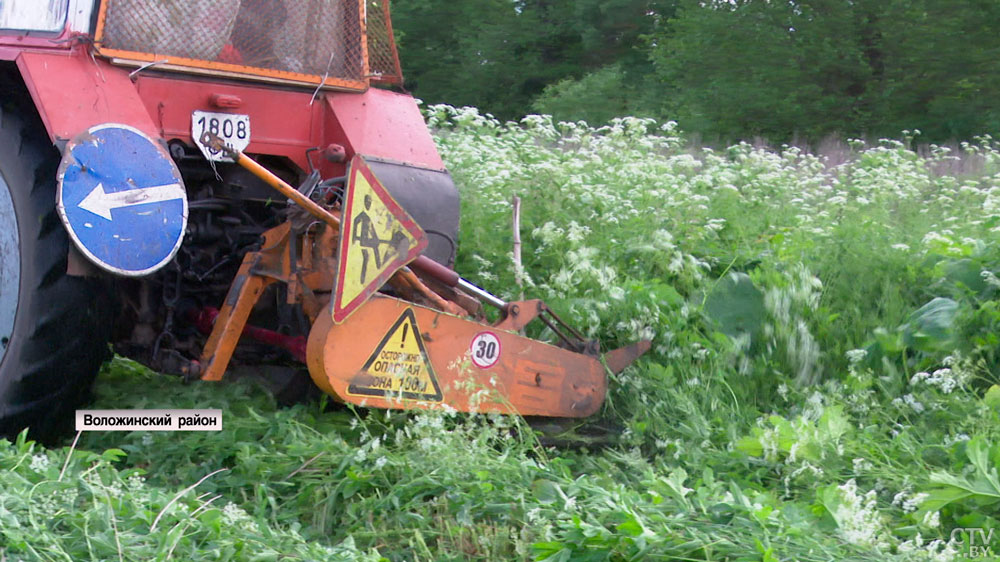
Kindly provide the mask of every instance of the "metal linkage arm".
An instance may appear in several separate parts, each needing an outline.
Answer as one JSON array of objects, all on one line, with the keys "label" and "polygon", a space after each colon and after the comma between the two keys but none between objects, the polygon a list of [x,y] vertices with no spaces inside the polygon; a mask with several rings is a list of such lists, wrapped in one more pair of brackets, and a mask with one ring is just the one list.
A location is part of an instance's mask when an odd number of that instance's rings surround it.
[{"label": "metal linkage arm", "polygon": [[[214,149],[221,151],[240,165],[321,220],[332,226],[339,231],[341,224],[340,219],[310,199],[240,151],[229,146],[218,136],[206,130],[201,139],[202,143]],[[459,276],[456,272],[424,256],[418,256],[408,266],[424,273],[450,287],[457,287],[502,311],[506,311],[507,303]]]},{"label": "metal linkage arm", "polygon": [[218,136],[206,130],[201,139],[202,143],[214,149],[222,151],[225,155],[233,159],[235,163],[245,168],[259,178],[306,210],[311,214],[339,231],[341,223],[340,219],[282,180],[277,176],[241,152],[230,147]]}]

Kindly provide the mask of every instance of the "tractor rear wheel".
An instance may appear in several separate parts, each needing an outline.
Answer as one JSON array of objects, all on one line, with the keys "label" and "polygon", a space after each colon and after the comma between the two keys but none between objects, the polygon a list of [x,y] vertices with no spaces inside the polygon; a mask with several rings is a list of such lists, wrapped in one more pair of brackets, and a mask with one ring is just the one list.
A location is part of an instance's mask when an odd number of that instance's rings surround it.
[{"label": "tractor rear wheel", "polygon": [[21,95],[12,95],[0,89],[0,194],[0,435],[10,436],[29,426],[31,438],[50,441],[70,429],[74,410],[85,401],[102,362],[110,356],[108,342],[111,326],[112,300],[106,279],[67,276],[68,236],[57,215],[55,203],[56,175],[59,158],[32,106]]}]

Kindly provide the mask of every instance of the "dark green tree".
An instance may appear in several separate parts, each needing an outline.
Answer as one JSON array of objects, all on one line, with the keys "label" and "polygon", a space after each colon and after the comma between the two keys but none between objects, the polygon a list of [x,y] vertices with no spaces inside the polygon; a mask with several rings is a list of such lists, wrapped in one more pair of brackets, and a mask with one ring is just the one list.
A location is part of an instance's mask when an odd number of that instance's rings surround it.
[{"label": "dark green tree", "polygon": [[993,0],[846,0],[396,0],[393,7],[407,87],[426,102],[476,106],[503,119],[516,119],[532,111],[551,113],[560,119],[585,119],[596,125],[618,115],[647,115],[680,121],[682,129],[722,142],[761,136],[773,142],[819,139],[825,135],[898,137],[903,129],[921,129],[921,140],[936,142],[1000,132],[1000,38],[1000,4]]},{"label": "dark green tree", "polygon": [[660,30],[652,56],[665,91],[663,113],[677,117],[685,128],[722,140],[760,136],[776,141],[789,139],[796,135],[812,138],[831,132],[857,134],[866,128],[870,119],[869,88],[873,71],[863,48],[866,21],[857,14],[859,2],[849,3],[833,0],[806,2],[769,2],[762,0],[715,1],[683,0],[677,17]]},{"label": "dark green tree", "polygon": [[457,105],[475,105],[502,118],[516,119],[531,111],[531,103],[548,86],[564,80],[575,80],[610,66],[615,66],[616,80],[628,85],[628,93],[639,97],[646,91],[638,85],[653,76],[644,37],[654,30],[656,17],[670,17],[675,0],[398,0],[392,4],[394,26],[397,31],[407,87],[428,103],[445,102]]},{"label": "dark green tree", "polygon": [[574,3],[570,25],[575,34],[579,36],[583,52],[581,63],[576,72],[556,83],[549,85],[533,104],[533,108],[544,113],[549,113],[562,120],[585,120],[593,124],[599,124],[615,117],[626,115],[656,116],[661,104],[661,95],[654,67],[649,55],[651,34],[657,29],[658,23],[672,17],[676,8],[676,0],[581,0]]},{"label": "dark green tree", "polygon": [[418,97],[429,103],[445,102],[455,105],[473,105],[503,118],[519,118],[529,111],[529,103],[547,85],[574,71],[580,55],[580,40],[567,30],[564,17],[569,1],[453,0],[401,0],[393,3],[393,23],[399,37],[399,46],[407,86]]},{"label": "dark green tree", "polygon": [[963,140],[985,133],[996,135],[1000,129],[1000,3],[989,0],[969,0],[962,2],[945,2],[934,0],[893,0],[887,4],[880,26],[884,61],[884,83],[878,101],[885,114],[880,134],[897,135],[901,129],[920,129],[924,140],[932,141]]},{"label": "dark green tree", "polygon": [[940,142],[1000,131],[1000,97],[991,94],[1000,86],[1000,4],[991,1],[945,2],[936,0],[792,0],[784,2],[761,0],[683,0],[677,17],[659,28],[652,52],[660,83],[666,88],[662,113],[677,118],[685,129],[726,141],[758,135],[779,143],[796,137],[813,140],[828,134],[898,137],[903,129],[921,129],[925,141]]}]

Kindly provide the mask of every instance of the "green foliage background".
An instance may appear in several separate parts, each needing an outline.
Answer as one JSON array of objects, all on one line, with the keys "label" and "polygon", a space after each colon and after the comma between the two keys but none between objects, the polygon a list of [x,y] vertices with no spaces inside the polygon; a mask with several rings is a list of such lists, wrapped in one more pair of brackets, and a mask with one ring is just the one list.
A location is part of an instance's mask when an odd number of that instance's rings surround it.
[{"label": "green foliage background", "polygon": [[584,120],[597,126],[623,114],[677,120],[684,130],[716,145],[762,137],[773,142],[816,142],[829,135],[872,139],[898,136],[902,130],[920,130],[928,143],[969,140],[975,136],[1000,132],[1000,11],[995,1],[945,2],[938,0],[797,0],[789,2],[754,0],[398,0],[392,4],[407,86],[425,102],[475,106],[506,121],[536,112],[554,115],[559,120]]},{"label": "green foliage background", "polygon": [[222,408],[225,430],[212,433],[87,433],[76,444],[46,449],[23,439],[0,443],[0,558],[7,560],[748,560],[963,560],[974,539],[953,529],[1000,527],[1000,388],[997,384],[1000,317],[1000,147],[989,140],[917,154],[903,141],[855,142],[817,156],[789,146],[775,151],[738,143],[723,150],[693,149],[674,124],[627,117],[597,129],[536,116],[506,125],[470,109],[433,106],[426,115],[464,198],[458,268],[466,277],[509,298],[516,292],[511,254],[510,199],[523,197],[525,293],[544,299],[566,319],[613,346],[647,336],[654,342],[651,353],[612,381],[602,413],[563,434],[542,436],[518,417],[323,408],[321,402],[280,409],[267,393],[246,382],[186,385],[118,358],[106,365],[97,385],[97,408]]}]

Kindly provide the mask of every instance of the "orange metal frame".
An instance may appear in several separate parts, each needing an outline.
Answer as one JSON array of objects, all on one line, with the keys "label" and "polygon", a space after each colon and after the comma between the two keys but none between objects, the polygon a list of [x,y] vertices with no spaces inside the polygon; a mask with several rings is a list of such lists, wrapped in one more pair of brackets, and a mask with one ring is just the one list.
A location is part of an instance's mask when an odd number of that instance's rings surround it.
[{"label": "orange metal frame", "polygon": [[[342,401],[369,407],[439,409],[448,407],[465,412],[483,412],[575,418],[593,415],[603,403],[607,388],[605,369],[597,357],[574,352],[495,328],[477,321],[377,293],[343,324],[334,324],[330,314],[319,314],[309,334],[307,348],[307,365],[312,379],[322,390]],[[436,397],[414,398],[393,390],[377,391],[372,382],[373,374],[365,368],[384,348],[381,343],[392,331],[392,326],[405,314],[412,315],[416,333],[426,351],[426,378],[432,379],[441,393]],[[470,342],[485,332],[500,342],[497,362],[487,367],[476,367],[470,359]],[[350,390],[357,386],[369,388],[375,392],[363,393]]]},{"label": "orange metal frame", "polygon": [[[394,44],[391,50],[393,60],[393,64],[396,71],[395,76],[385,77],[380,77],[378,81],[391,84],[402,84],[403,81],[400,62],[397,49]],[[391,41],[394,41],[394,33],[390,13],[390,6],[388,1],[383,3],[383,9],[387,30],[387,34]]]},{"label": "orange metal frame", "polygon": [[163,65],[186,68],[203,72],[215,72],[235,74],[242,78],[284,82],[292,84],[322,86],[340,90],[357,91],[367,90],[369,86],[369,67],[367,45],[366,10],[365,0],[359,0],[359,25],[362,54],[362,71],[364,79],[356,80],[328,77],[324,80],[323,76],[260,68],[243,65],[203,60],[153,53],[113,49],[102,47],[107,11],[107,3],[101,3],[95,36],[95,47],[98,54],[109,58],[144,63],[166,61]]},{"label": "orange metal frame", "polygon": [[[203,380],[221,380],[224,374],[252,310],[267,287],[276,282],[284,282],[288,287],[288,304],[301,303],[306,314],[314,324],[330,297],[317,298],[316,293],[330,294],[334,286],[333,273],[336,269],[335,253],[339,241],[341,220],[305,196],[250,158],[224,145],[219,138],[207,132],[201,141],[224,151],[237,163],[298,204],[303,211],[326,224],[318,238],[307,228],[302,233],[293,228],[293,221],[288,221],[263,233],[264,243],[261,250],[247,254],[230,288],[202,354],[200,375]],[[395,288],[415,302],[426,302],[452,314],[465,316],[466,312],[463,308],[444,299],[425,284],[412,272],[404,268],[393,273],[389,281]],[[297,248],[298,259],[292,259],[291,245]]]},{"label": "orange metal frame", "polygon": [[360,20],[360,32],[362,55],[362,75],[365,77],[366,83],[370,76],[370,70],[367,35],[367,2],[364,0],[360,0],[359,12]]},{"label": "orange metal frame", "polygon": [[[607,390],[607,370],[619,372],[650,348],[647,340],[605,354],[606,366],[599,361],[599,344],[576,335],[574,340],[566,339],[544,314],[566,327],[540,300],[503,303],[504,318],[490,327],[475,309],[456,297],[456,291],[436,292],[405,265],[394,271],[389,280],[398,298],[376,293],[369,296],[353,315],[336,324],[328,300],[337,283],[336,249],[341,235],[342,220],[207,131],[202,142],[218,149],[299,205],[286,222],[265,232],[262,249],[247,254],[229,290],[202,353],[200,364],[189,373],[205,380],[222,379],[255,305],[268,285],[278,282],[286,283],[288,304],[299,303],[312,324],[305,345],[305,361],[314,384],[337,400],[359,405],[386,408],[456,409],[467,412],[487,412],[572,418],[591,416],[602,406]],[[537,318],[554,330],[569,347],[558,347],[524,337],[515,331]],[[490,354],[473,356],[476,341],[492,340]],[[422,256],[408,263],[434,278],[429,270],[418,266]]]}]

